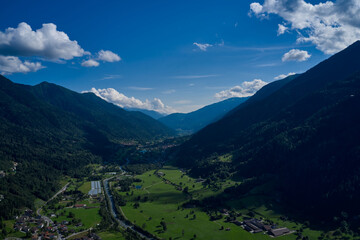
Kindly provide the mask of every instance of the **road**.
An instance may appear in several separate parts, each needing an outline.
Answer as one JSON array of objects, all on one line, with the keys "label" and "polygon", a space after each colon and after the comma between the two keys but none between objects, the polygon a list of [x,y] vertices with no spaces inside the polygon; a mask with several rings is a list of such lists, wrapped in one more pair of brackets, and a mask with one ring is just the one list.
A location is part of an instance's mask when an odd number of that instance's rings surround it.
[{"label": "road", "polygon": [[41,216],[40,212],[43,206],[44,206],[49,202],[55,198],[60,194],[64,192],[67,188],[70,183],[68,183],[60,190],[47,201],[38,209],[36,213]]},{"label": "road", "polygon": [[[132,225],[129,225],[122,220],[121,220],[117,214],[117,213],[113,197],[110,191],[109,187],[109,183],[108,181],[115,177],[113,177],[103,180],[104,192],[107,195],[110,211],[112,215],[116,220],[122,228],[127,229],[129,228],[130,229],[137,233],[138,235],[144,239],[152,240],[156,240],[154,238],[150,238],[137,231]],[[123,175],[127,172],[121,167],[120,167],[123,172],[122,171],[122,175]],[[129,162],[129,160],[126,161],[128,162],[124,165],[127,165]],[[122,212],[121,208],[120,209]]]},{"label": "road", "polygon": [[81,232],[74,233],[66,237],[65,239],[68,239],[72,237],[83,233],[88,232],[92,230],[92,228],[85,230]]}]

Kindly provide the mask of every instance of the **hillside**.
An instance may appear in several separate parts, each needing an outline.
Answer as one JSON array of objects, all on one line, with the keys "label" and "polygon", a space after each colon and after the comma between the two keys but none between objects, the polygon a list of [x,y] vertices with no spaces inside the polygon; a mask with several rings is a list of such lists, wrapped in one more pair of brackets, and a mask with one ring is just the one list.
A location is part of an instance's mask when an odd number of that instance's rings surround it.
[{"label": "hillside", "polygon": [[163,114],[156,111],[143,109],[135,108],[125,108],[125,110],[130,111],[137,111],[145,114],[155,119],[158,119],[163,117],[167,115],[165,114]]},{"label": "hillside", "polygon": [[28,88],[36,97],[49,104],[68,113],[74,114],[80,119],[95,125],[97,130],[104,132],[108,137],[116,139],[127,139],[125,140],[133,139],[139,141],[143,140],[146,141],[157,137],[170,136],[172,131],[152,118],[140,112],[132,112],[124,110],[99,98],[91,93],[86,93],[80,94],[54,84],[43,82],[41,84]]},{"label": "hillside", "polygon": [[[88,173],[84,166],[90,163],[99,163],[105,161],[119,161],[118,157],[124,148],[120,143],[128,141],[136,141],[140,142],[149,141],[157,138],[171,136],[172,131],[155,120],[139,112],[128,112],[91,94],[80,94],[53,84],[43,83],[33,87],[14,83],[0,75],[0,170],[6,171],[7,177],[0,179],[0,194],[6,196],[0,203],[0,216],[11,217],[22,206],[32,207],[36,198],[47,199],[58,187],[58,181],[64,174],[75,177]],[[15,161],[18,165],[16,171],[11,170]]]},{"label": "hillside", "polygon": [[249,98],[231,98],[223,101],[206,106],[198,110],[188,113],[176,113],[160,118],[159,121],[171,128],[175,130],[179,133],[183,133],[190,134],[196,132],[209,124],[214,122],[220,119],[230,111],[242,103],[243,103]]},{"label": "hillside", "polygon": [[[179,148],[177,155],[177,164],[192,168],[193,174],[206,176],[212,174],[221,177],[221,171],[231,173],[239,179],[265,179],[269,177],[277,182],[277,187],[285,204],[295,209],[301,209],[311,217],[329,221],[335,216],[339,216],[341,212],[351,213],[353,217],[360,213],[356,205],[360,200],[359,177],[360,167],[359,150],[360,142],[358,137],[360,132],[359,126],[360,114],[359,104],[360,98],[360,60],[358,56],[360,52],[360,42],[356,42],[346,49],[338,53],[287,83],[276,91],[264,97],[259,97],[260,91],[243,106],[236,109],[219,121],[201,130]],[[220,156],[231,155],[230,161],[222,162]]]}]

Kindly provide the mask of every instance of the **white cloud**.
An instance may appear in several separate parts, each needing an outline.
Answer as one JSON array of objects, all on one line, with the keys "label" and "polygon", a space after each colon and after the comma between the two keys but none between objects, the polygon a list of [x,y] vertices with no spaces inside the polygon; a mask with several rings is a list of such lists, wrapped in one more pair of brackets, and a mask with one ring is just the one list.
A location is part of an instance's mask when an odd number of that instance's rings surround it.
[{"label": "white cloud", "polygon": [[96,59],[101,60],[107,62],[117,62],[121,60],[120,56],[115,53],[112,52],[108,50],[100,50],[98,53],[98,58]]},{"label": "white cloud", "polygon": [[145,101],[142,101],[133,97],[128,97],[112,88],[102,89],[97,89],[93,88],[89,91],[84,91],[83,93],[87,92],[91,92],[93,93],[97,96],[105,100],[123,108],[134,108],[150,110],[156,111],[162,113],[169,114],[175,112],[175,110],[170,107],[165,105],[160,99],[156,98],[150,101],[146,99]]},{"label": "white cloud", "polygon": [[202,51],[207,51],[208,48],[214,46],[212,45],[207,43],[203,44],[194,42],[193,45],[195,45]]},{"label": "white cloud", "polygon": [[250,6],[251,11],[257,15],[261,14],[263,10],[263,6],[257,2],[253,2],[255,3],[251,3]]},{"label": "white cloud", "polygon": [[0,54],[0,70],[1,74],[5,75],[15,73],[22,73],[35,72],[45,67],[39,62],[21,61],[18,57],[12,56],[1,56]]},{"label": "white cloud", "polygon": [[308,3],[304,0],[265,0],[263,4],[255,2],[250,5],[250,12],[258,17],[263,18],[271,14],[279,15],[290,27],[290,29],[296,31],[298,34],[297,42],[312,42],[318,49],[327,54],[333,54],[345,48],[360,38],[360,5],[359,0],[346,0],[328,1],[315,4]]},{"label": "white cloud", "polygon": [[226,99],[234,97],[248,97],[253,95],[264,86],[268,84],[268,83],[263,81],[260,79],[255,79],[252,81],[247,81],[243,82],[240,86],[235,86],[227,90],[225,90],[215,94],[215,98],[223,100],[224,99]]},{"label": "white cloud", "polygon": [[291,72],[287,74],[282,74],[276,77],[274,77],[274,80],[280,80],[285,78],[296,74],[297,73]]},{"label": "white cloud", "polygon": [[34,31],[31,26],[24,22],[21,22],[17,28],[7,28],[4,33],[0,31],[0,49],[1,55],[10,56],[37,56],[49,60],[55,61],[72,59],[75,57],[80,57],[87,53],[80,46],[77,42],[70,40],[67,34],[58,30],[56,25],[51,23],[43,24],[41,28]]},{"label": "white cloud", "polygon": [[281,24],[278,24],[278,28],[277,33],[278,36],[284,34],[287,30],[288,28],[285,26]]},{"label": "white cloud", "polygon": [[90,60],[84,60],[81,64],[81,66],[88,67],[98,67],[100,65],[99,62],[96,61],[92,59],[88,59]]},{"label": "white cloud", "polygon": [[290,61],[295,61],[302,62],[307,60],[312,56],[306,51],[305,51],[297,49],[293,49],[283,55],[282,60],[283,62]]},{"label": "white cloud", "polygon": [[[101,50],[97,53],[97,57],[94,57],[87,60],[84,60],[81,65],[85,67],[97,67],[100,65],[99,61],[108,62],[116,62],[121,61],[121,57],[116,54],[108,50]],[[107,79],[109,79],[108,77]]]}]

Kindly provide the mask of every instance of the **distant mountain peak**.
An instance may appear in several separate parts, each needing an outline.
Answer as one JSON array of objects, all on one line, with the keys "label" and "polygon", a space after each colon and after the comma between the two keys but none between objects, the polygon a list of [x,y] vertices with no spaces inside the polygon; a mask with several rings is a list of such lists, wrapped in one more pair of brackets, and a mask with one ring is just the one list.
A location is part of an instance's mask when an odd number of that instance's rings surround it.
[{"label": "distant mountain peak", "polygon": [[202,108],[192,112],[188,113],[174,113],[164,117],[160,118],[159,121],[163,123],[167,126],[175,130],[180,134],[189,134],[193,133],[218,120],[228,113],[230,111],[244,102],[248,99],[248,97],[240,98],[234,97],[212,104],[206,106]]}]

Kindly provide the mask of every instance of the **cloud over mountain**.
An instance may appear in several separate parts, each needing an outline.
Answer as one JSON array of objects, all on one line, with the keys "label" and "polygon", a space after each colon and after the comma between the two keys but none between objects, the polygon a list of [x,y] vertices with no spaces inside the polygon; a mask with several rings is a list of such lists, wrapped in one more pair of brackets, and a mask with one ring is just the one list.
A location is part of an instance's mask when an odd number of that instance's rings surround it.
[{"label": "cloud over mountain", "polygon": [[45,67],[39,62],[21,61],[18,57],[10,56],[1,56],[0,54],[0,70],[1,74],[5,75],[15,73],[22,73],[35,72]]},{"label": "cloud over mountain", "polygon": [[234,97],[248,97],[253,95],[264,86],[269,83],[263,81],[260,79],[255,79],[252,81],[246,81],[241,84],[242,85],[236,86],[235,86],[227,90],[225,90],[215,94],[215,98],[223,100],[224,99],[226,99]]},{"label": "cloud over mountain", "polygon": [[282,74],[276,77],[274,77],[274,80],[280,80],[285,78],[296,74],[297,73],[291,72],[287,74]]},{"label": "cloud over mountain", "polygon": [[359,0],[347,0],[327,1],[323,3],[313,4],[307,2],[303,0],[265,0],[263,4],[256,2],[250,3],[250,13],[260,18],[265,18],[272,14],[278,15],[285,21],[285,25],[279,26],[278,35],[284,33],[283,28],[285,27],[298,33],[297,42],[309,42],[314,44],[318,49],[327,54],[333,54],[345,48],[360,38],[360,7]]},{"label": "cloud over mountain", "polygon": [[312,56],[306,51],[305,51],[297,49],[293,49],[283,55],[282,60],[283,62],[290,61],[295,61],[302,62],[307,60]]},{"label": "cloud over mountain", "polygon": [[175,110],[170,107],[165,105],[160,99],[156,98],[150,101],[147,99],[144,101],[142,101],[133,97],[128,97],[114,89],[113,88],[101,89],[92,88],[90,91],[83,91],[83,93],[87,92],[91,92],[93,93],[97,96],[105,100],[123,108],[134,108],[150,110],[156,111],[160,113],[169,114],[175,112]]}]

